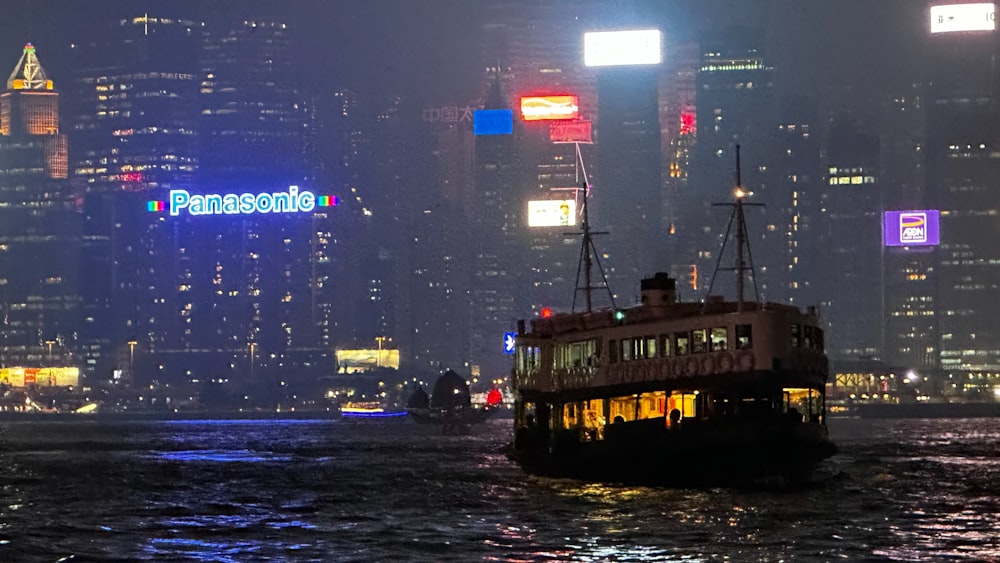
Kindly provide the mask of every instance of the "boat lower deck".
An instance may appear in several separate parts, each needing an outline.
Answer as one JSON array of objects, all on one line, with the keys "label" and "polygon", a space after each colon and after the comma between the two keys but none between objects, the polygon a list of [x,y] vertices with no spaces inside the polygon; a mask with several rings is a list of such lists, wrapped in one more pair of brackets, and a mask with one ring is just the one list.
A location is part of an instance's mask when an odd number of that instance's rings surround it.
[{"label": "boat lower deck", "polygon": [[592,439],[576,430],[536,431],[527,428],[519,429],[510,456],[532,474],[634,484],[679,485],[735,485],[773,477],[797,479],[807,475],[822,461],[836,453],[836,447],[828,437],[825,426],[819,424],[783,421],[763,421],[734,424],[690,422],[668,429],[661,418],[614,424],[607,426],[602,440]]}]

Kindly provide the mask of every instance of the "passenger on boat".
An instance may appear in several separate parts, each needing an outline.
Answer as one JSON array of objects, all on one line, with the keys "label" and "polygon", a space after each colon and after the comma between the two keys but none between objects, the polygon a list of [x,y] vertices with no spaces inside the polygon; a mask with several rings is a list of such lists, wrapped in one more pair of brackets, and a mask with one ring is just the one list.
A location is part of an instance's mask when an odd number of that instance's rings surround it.
[{"label": "passenger on boat", "polygon": [[673,428],[680,424],[681,418],[681,412],[677,409],[672,409],[669,416],[670,423],[670,427]]}]

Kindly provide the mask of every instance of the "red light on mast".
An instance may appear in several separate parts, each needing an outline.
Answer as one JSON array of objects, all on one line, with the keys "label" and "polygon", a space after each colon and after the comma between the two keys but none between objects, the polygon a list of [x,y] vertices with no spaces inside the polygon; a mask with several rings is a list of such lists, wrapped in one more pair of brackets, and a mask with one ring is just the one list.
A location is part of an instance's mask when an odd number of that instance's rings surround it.
[{"label": "red light on mast", "polygon": [[543,307],[540,312],[542,318],[549,318],[552,316],[552,312],[551,308],[547,307]]}]

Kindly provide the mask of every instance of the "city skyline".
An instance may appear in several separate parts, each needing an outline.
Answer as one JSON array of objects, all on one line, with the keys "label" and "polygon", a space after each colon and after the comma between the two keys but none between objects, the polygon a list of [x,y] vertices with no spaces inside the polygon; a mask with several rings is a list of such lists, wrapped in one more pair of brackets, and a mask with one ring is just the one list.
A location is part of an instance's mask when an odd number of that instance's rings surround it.
[{"label": "city skyline", "polygon": [[[838,359],[872,358],[937,371],[935,339],[959,339],[953,327],[938,336],[937,326],[872,329],[865,315],[878,306],[878,326],[889,327],[888,315],[911,315],[905,302],[911,286],[897,283],[892,267],[934,279],[932,262],[911,263],[879,245],[881,212],[929,209],[941,198],[927,178],[905,179],[900,173],[925,145],[945,141],[922,127],[919,100],[929,92],[944,102],[959,94],[937,85],[947,50],[966,43],[992,57],[990,35],[930,37],[928,6],[902,2],[822,4],[789,11],[790,2],[776,0],[749,7],[737,2],[627,2],[610,9],[604,2],[384,3],[300,4],[285,9],[270,2],[148,5],[107,1],[84,13],[26,7],[6,23],[3,45],[24,34],[62,88],[62,130],[69,136],[70,184],[85,196],[84,259],[90,267],[110,266],[114,287],[81,290],[92,323],[79,337],[101,373],[121,364],[127,349],[131,368],[137,341],[150,370],[178,370],[174,377],[230,377],[256,364],[258,375],[300,364],[320,372],[336,370],[333,348],[390,336],[416,370],[448,365],[490,377],[505,371],[499,333],[518,318],[537,316],[543,307],[569,308],[572,278],[568,237],[527,230],[520,206],[577,176],[582,162],[542,137],[540,125],[517,119],[510,138],[474,137],[463,115],[481,107],[517,109],[519,97],[530,93],[577,94],[581,118],[595,120],[596,144],[585,148],[597,208],[594,217],[631,234],[605,243],[615,299],[627,307],[636,297],[637,276],[667,270],[698,295],[707,292],[725,219],[709,209],[732,187],[735,145],[744,144],[743,177],[768,211],[751,216],[763,298],[825,307],[831,354]],[[136,212],[175,193],[235,193],[250,185],[273,194],[293,186],[343,202],[316,224],[245,221],[241,226]],[[663,61],[641,77],[583,67],[583,32],[634,25],[663,31]],[[962,348],[947,351],[952,368],[992,370],[994,352],[976,351],[977,363],[964,364]],[[988,292],[989,270],[947,278],[957,287],[977,275]],[[830,186],[864,185],[864,197],[846,196]],[[954,184],[959,176],[928,160],[931,172]],[[949,78],[976,88],[974,68]],[[475,247],[461,248],[470,235],[480,236]],[[949,315],[947,287],[939,313]],[[963,138],[973,129],[956,128],[951,134]],[[486,302],[489,314],[469,313]],[[816,259],[831,250],[835,260]]]}]

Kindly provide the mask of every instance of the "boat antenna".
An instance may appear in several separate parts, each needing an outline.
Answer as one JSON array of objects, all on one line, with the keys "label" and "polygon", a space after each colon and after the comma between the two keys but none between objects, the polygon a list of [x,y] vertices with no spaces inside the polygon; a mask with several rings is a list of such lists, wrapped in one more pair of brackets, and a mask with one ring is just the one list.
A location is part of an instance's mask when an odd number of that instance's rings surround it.
[{"label": "boat antenna", "polygon": [[[743,189],[741,177],[740,145],[736,145],[736,160],[735,187],[734,191],[735,201],[726,203],[713,203],[712,206],[729,206],[733,208],[708,291],[710,295],[719,271],[735,271],[737,275],[737,311],[742,313],[744,306],[744,277],[746,272],[750,273],[754,287],[756,302],[759,306],[761,302],[753,261],[748,238],[744,210],[745,206],[764,206],[759,203],[747,203],[743,200],[749,195],[747,191]],[[736,230],[736,260],[734,267],[720,268],[721,261],[735,223]],[[703,312],[708,303],[706,298],[703,305]]]},{"label": "boat antenna", "polygon": [[[589,220],[589,184],[584,173],[583,188],[583,198],[581,231],[577,233],[564,233],[568,235],[582,235],[582,241],[576,279],[576,286],[571,311],[576,312],[577,297],[581,291],[585,294],[586,312],[592,312],[593,308],[592,295],[593,290],[600,288],[592,285],[592,269],[595,262],[603,280],[603,286],[607,292],[612,308],[616,307],[608,282],[593,240],[594,235],[609,234],[605,231],[591,232]],[[584,285],[581,286],[581,275],[584,275]]]}]

